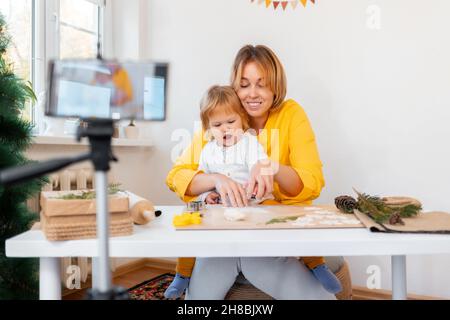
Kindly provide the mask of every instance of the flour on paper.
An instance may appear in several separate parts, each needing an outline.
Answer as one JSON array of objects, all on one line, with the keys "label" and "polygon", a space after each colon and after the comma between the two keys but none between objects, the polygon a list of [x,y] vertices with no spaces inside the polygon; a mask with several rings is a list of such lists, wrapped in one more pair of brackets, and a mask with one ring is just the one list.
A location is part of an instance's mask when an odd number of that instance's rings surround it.
[{"label": "flour on paper", "polygon": [[317,210],[306,210],[311,212],[308,212],[305,216],[297,218],[296,220],[292,222],[292,225],[303,227],[312,227],[322,225],[336,226],[345,225],[358,225],[360,224],[359,220],[355,217],[351,216],[345,216],[339,215],[332,211],[328,211],[320,208],[315,209]]},{"label": "flour on paper", "polygon": [[321,210],[321,208],[315,207],[305,207],[304,210],[307,211],[314,211]]}]

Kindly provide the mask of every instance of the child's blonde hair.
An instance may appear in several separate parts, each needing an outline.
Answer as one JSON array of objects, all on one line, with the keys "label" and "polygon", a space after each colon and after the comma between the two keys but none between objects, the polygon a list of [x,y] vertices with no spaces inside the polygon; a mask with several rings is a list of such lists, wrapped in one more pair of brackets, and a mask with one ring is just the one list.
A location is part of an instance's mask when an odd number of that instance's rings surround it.
[{"label": "child's blonde hair", "polygon": [[202,123],[203,130],[206,131],[209,129],[209,120],[212,114],[219,108],[227,113],[236,113],[240,116],[243,126],[243,130],[245,131],[249,129],[249,124],[248,115],[244,108],[243,108],[240,100],[233,88],[230,86],[222,86],[216,85],[209,88],[207,92],[203,98],[200,105],[200,115]]}]

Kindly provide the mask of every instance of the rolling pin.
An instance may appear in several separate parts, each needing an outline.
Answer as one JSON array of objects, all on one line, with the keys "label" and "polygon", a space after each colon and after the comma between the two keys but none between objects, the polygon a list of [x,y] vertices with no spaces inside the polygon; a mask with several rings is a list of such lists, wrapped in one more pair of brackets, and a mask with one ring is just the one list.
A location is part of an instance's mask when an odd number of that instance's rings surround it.
[{"label": "rolling pin", "polygon": [[155,211],[153,204],[150,201],[136,195],[128,191],[127,190],[127,194],[129,198],[129,211],[131,215],[133,222],[138,225],[144,225],[148,223],[161,215],[161,211]]}]

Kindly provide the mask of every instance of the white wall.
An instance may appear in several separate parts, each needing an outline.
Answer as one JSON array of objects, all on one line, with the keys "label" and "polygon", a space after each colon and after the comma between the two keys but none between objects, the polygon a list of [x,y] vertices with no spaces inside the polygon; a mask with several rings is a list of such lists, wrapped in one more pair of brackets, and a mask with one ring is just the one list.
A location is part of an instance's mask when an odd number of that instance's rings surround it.
[{"label": "white wall", "polygon": [[[450,45],[448,38],[450,31],[450,2],[446,0],[320,0],[315,6],[274,11],[246,0],[144,1],[115,0],[116,12],[125,15],[113,22],[115,26],[125,25],[140,34],[131,34],[122,28],[116,44],[117,56],[124,58],[148,58],[170,62],[168,111],[166,122],[143,125],[157,143],[147,166],[152,172],[152,180],[148,182],[148,193],[159,204],[179,203],[175,196],[167,190],[163,180],[171,166],[170,154],[177,141],[169,142],[173,130],[181,128],[193,130],[193,123],[198,117],[198,101],[209,86],[216,83],[227,84],[233,56],[244,43],[265,44],[274,49],[285,65],[289,81],[288,96],[297,100],[307,111],[316,134],[327,184],[318,202],[331,203],[335,196],[350,193],[352,186],[370,194],[415,196],[421,200],[426,208],[450,211],[447,193],[450,183],[450,153],[446,147],[450,131],[448,124],[450,117]],[[450,298],[450,256],[427,256],[423,257],[408,257],[408,292]],[[390,263],[387,257],[349,258],[354,284],[365,286],[367,266],[374,264],[382,267],[382,288],[390,289]],[[376,4],[381,10],[381,30],[367,28],[367,7]]]}]

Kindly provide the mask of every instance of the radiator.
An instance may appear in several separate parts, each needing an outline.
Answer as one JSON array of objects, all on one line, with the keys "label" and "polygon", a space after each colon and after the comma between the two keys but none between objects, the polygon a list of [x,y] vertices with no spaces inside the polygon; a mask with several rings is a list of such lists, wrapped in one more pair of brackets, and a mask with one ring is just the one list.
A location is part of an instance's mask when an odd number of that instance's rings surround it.
[{"label": "radiator", "polygon": [[[77,168],[75,169],[66,169],[50,175],[49,178],[49,183],[42,188],[42,191],[65,191],[76,190],[95,189],[94,171],[90,168]],[[84,283],[88,280],[88,276],[92,274],[92,263],[91,258],[83,257],[69,257],[65,258],[61,258],[61,279],[64,286],[67,287],[67,278],[72,275],[70,266],[78,266],[80,271],[80,281]],[[29,199],[27,203],[31,211],[40,213],[39,196]],[[114,272],[116,268],[116,263],[115,259],[110,259],[111,272]],[[110,183],[117,183],[110,171],[107,178]]]}]

